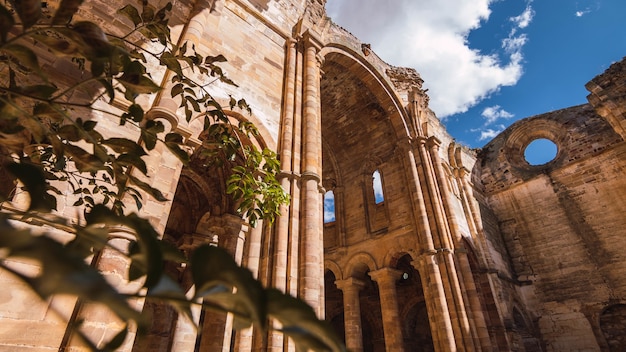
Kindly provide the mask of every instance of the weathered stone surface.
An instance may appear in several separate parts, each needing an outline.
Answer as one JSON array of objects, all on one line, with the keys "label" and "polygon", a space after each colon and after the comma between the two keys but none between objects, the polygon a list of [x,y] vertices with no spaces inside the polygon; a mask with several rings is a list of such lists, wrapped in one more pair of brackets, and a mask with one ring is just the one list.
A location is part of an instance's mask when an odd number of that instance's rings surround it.
[{"label": "weathered stone surface", "polygon": [[[519,120],[478,152],[457,144],[430,108],[418,71],[385,64],[369,47],[326,17],[323,0],[174,1],[172,33],[192,42],[198,51],[209,55],[224,54],[229,60],[223,67],[239,88],[212,84],[215,98],[244,97],[254,110],[251,116],[227,112],[233,120],[249,120],[258,126],[261,134],[252,142],[278,152],[283,168],[281,183],[293,200],[274,225],[250,229],[236,212],[236,203],[225,194],[224,170],[207,167],[199,152],[185,168],[163,148],[157,148],[148,160],[149,182],[172,200],[162,203],[148,200],[141,211],[163,234],[164,239],[187,251],[204,242],[224,246],[262,281],[310,302],[319,316],[325,316],[354,351],[620,351],[625,347],[626,261],[626,142],[625,62],[618,63],[588,84],[590,103]],[[265,335],[254,329],[231,334],[232,319],[224,316],[212,320],[208,312],[194,312],[204,331],[200,336],[173,311],[158,304],[137,302],[135,307],[152,311],[155,320],[147,337],[136,340],[133,330],[121,350],[193,351],[200,345],[200,350],[283,351],[290,343],[279,334]],[[12,289],[0,292],[0,351],[83,350],[76,338],[63,341],[66,323],[50,314],[48,302],[35,302],[24,285],[0,271],[0,284]],[[85,332],[97,340],[109,338],[124,326],[106,309],[64,297],[52,300],[67,319],[76,306],[78,319],[85,318]],[[184,121],[175,101],[147,99],[141,103],[156,116],[167,118],[170,127],[185,132],[191,142],[202,139],[200,120]],[[132,25],[113,13],[126,2],[116,0],[108,2],[87,1],[80,15],[123,34]],[[109,281],[129,293],[138,285],[125,285],[127,262],[113,252],[106,252],[97,264]],[[548,138],[558,145],[557,157],[546,165],[529,166],[522,152],[536,138]],[[92,114],[106,132],[137,139],[137,131],[107,119],[106,114]],[[58,70],[62,85],[76,72],[71,64],[45,53],[45,64]],[[323,192],[333,191],[335,220],[322,224]],[[58,211],[68,217],[76,214],[70,190],[65,190]],[[168,272],[190,290],[189,275],[181,268],[170,267]],[[373,177],[376,170],[381,176],[382,201],[374,188]],[[15,262],[17,268],[38,272],[31,262]],[[166,74],[151,62],[157,80]],[[123,250],[127,243],[119,238],[114,245]],[[86,90],[80,99],[98,93]],[[195,77],[207,83],[213,78]]]}]

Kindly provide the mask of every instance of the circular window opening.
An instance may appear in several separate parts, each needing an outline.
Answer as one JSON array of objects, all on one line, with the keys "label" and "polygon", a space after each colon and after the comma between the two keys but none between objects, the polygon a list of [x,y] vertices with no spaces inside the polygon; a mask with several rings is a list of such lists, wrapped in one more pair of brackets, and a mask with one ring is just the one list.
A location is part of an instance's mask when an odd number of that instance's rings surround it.
[{"label": "circular window opening", "polygon": [[556,144],[552,141],[548,139],[543,138],[532,141],[525,149],[524,152],[524,158],[529,164],[534,166],[543,165],[555,159],[558,149]]}]

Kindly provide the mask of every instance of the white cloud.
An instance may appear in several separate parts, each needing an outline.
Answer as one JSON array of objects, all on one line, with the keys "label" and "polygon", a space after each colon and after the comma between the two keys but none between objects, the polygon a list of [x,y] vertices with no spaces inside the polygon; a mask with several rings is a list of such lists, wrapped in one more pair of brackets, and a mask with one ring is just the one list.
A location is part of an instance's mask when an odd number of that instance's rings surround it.
[{"label": "white cloud", "polygon": [[535,13],[531,6],[529,1],[529,3],[525,9],[520,15],[513,17],[510,18],[511,21],[515,23],[518,28],[523,29],[527,27],[531,22],[533,18]]},{"label": "white cloud", "polygon": [[323,218],[325,223],[335,221],[335,206],[334,193],[331,191],[325,193],[324,198],[324,213]]},{"label": "white cloud", "polygon": [[486,107],[481,114],[485,119],[485,126],[489,125],[493,123],[502,118],[507,119],[514,117],[514,115],[501,108],[498,104],[490,107]]},{"label": "white cloud", "polygon": [[496,129],[492,129],[490,128],[482,130],[478,129],[473,129],[470,131],[475,132],[480,132],[480,137],[479,135],[478,141],[484,141],[493,138],[499,134],[505,129],[505,125],[500,125],[496,127],[498,128]]},{"label": "white cloud", "polygon": [[575,14],[576,17],[581,17],[591,12],[591,10],[587,10],[589,9],[582,11],[576,11]]},{"label": "white cloud", "polygon": [[485,54],[471,48],[468,38],[470,31],[479,28],[482,21],[487,21],[491,13],[490,6],[495,0],[338,0],[327,0],[327,10],[331,18],[366,43],[371,43],[373,50],[384,60],[392,65],[416,68],[425,81],[424,85],[429,91],[431,108],[442,118],[457,113],[463,112],[502,87],[516,84],[523,72],[523,56],[522,49],[527,40],[525,35],[516,32],[529,25],[534,13],[530,5],[518,16],[511,18],[511,23],[515,30],[510,30],[509,36],[502,43],[503,52],[501,57],[496,53]]}]

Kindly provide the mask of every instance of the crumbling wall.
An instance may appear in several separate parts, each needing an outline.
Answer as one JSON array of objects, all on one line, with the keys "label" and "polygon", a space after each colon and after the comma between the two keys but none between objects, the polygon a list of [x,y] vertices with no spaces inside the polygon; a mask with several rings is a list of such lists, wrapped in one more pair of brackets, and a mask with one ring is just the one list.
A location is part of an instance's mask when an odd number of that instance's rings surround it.
[{"label": "crumbling wall", "polygon": [[[530,316],[534,318],[543,340],[545,350],[552,351],[574,350],[598,350],[606,345],[606,340],[600,331],[598,317],[610,303],[624,301],[626,290],[626,261],[625,210],[626,181],[624,177],[626,145],[610,124],[589,103],[518,121],[487,145],[481,152],[474,171],[474,180],[484,197],[482,206],[489,209],[492,216],[485,219],[485,231],[495,251],[502,252],[499,243],[506,247],[516,292],[511,294],[520,298]],[[524,150],[533,141],[540,138],[550,139],[559,148],[554,159],[543,165],[531,165],[525,159]]]}]

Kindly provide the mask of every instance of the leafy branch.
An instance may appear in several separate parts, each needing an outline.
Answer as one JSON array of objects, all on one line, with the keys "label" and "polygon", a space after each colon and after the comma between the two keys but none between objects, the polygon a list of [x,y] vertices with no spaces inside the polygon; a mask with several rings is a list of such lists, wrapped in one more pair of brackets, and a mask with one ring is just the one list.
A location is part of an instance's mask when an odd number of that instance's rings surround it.
[{"label": "leafy branch", "polygon": [[[3,182],[14,181],[29,195],[28,204],[13,204],[12,191],[2,194],[0,210],[0,267],[22,281],[44,300],[59,294],[70,294],[87,301],[101,303],[123,321],[136,324],[140,333],[146,328],[147,320],[143,313],[132,308],[131,301],[138,298],[151,298],[169,303],[183,316],[191,318],[191,305],[202,304],[204,308],[234,313],[238,326],[254,325],[261,329],[268,329],[268,318],[279,320],[281,331],[293,338],[299,351],[314,350],[340,351],[344,349],[330,330],[305,303],[276,290],[262,287],[249,270],[238,266],[230,255],[220,248],[204,245],[186,254],[164,243],[152,225],[138,213],[127,211],[127,203],[133,203],[139,211],[146,195],[163,202],[167,200],[160,190],[151,186],[141,177],[149,177],[146,159],[160,142],[185,165],[190,161],[182,134],[166,130],[163,121],[148,119],[144,98],[157,94],[167,94],[180,102],[179,108],[188,123],[195,117],[203,119],[202,146],[197,153],[230,169],[226,190],[237,204],[238,211],[253,226],[262,218],[270,223],[279,215],[278,208],[290,200],[275,177],[281,169],[276,154],[268,149],[259,150],[251,141],[259,132],[250,122],[232,123],[219,102],[211,94],[209,89],[216,80],[236,87],[219,65],[227,60],[223,55],[205,56],[198,53],[193,44],[183,43],[178,47],[170,38],[169,21],[170,3],[158,9],[143,0],[138,7],[128,5],[117,11],[134,25],[124,36],[108,33],[96,23],[75,19],[83,0],[62,0],[49,18],[41,13],[41,1],[11,0],[9,5],[0,5],[0,173]],[[102,251],[112,251],[128,260],[127,280],[140,286],[133,292],[123,294],[105,280],[94,264]],[[183,265],[190,270],[195,290],[189,299],[180,283],[166,274],[163,263],[167,261]],[[120,346],[126,337],[125,328],[109,341],[93,343],[75,323],[73,329],[92,350],[112,350]],[[51,65],[42,65],[48,51],[60,57],[79,74],[61,79]],[[54,212],[60,197],[69,197],[83,214],[73,219]],[[168,72],[169,92],[153,81],[148,65],[155,65]],[[16,258],[26,258],[39,264],[41,271],[35,274],[21,271],[11,264]],[[228,108],[252,112],[246,100],[230,97]],[[128,248],[114,248],[109,242],[122,230],[129,242]],[[135,135],[134,140],[105,127],[111,120]],[[63,242],[51,234],[62,230],[67,236]],[[46,225],[35,232],[34,225]],[[147,46],[158,47],[159,51],[149,50]]]}]

